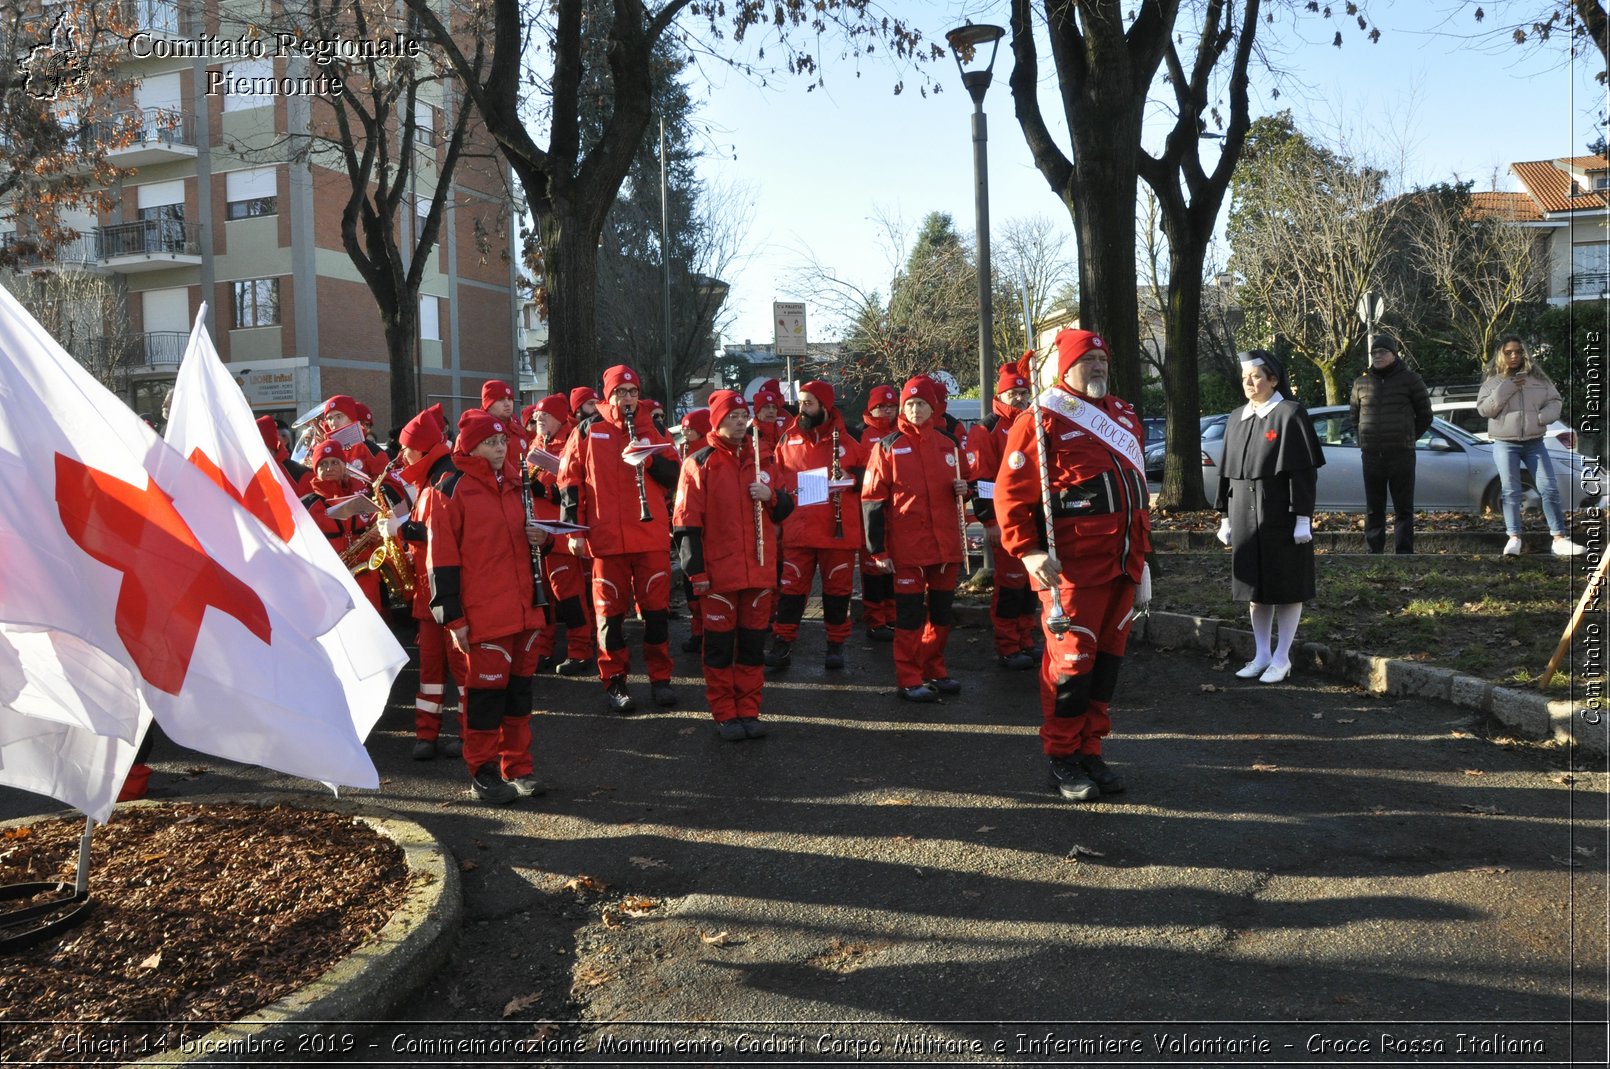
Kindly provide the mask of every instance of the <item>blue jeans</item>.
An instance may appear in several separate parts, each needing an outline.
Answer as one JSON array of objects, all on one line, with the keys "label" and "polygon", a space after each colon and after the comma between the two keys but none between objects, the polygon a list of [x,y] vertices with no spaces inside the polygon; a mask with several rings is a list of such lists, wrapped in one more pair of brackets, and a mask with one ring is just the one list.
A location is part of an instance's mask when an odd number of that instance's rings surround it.
[{"label": "blue jeans", "polygon": [[1521,469],[1523,464],[1530,473],[1551,533],[1557,537],[1564,535],[1567,529],[1556,480],[1543,438],[1524,441],[1493,440],[1494,454],[1502,491],[1502,504],[1506,531],[1511,536],[1520,536],[1522,532],[1521,508],[1523,492]]}]

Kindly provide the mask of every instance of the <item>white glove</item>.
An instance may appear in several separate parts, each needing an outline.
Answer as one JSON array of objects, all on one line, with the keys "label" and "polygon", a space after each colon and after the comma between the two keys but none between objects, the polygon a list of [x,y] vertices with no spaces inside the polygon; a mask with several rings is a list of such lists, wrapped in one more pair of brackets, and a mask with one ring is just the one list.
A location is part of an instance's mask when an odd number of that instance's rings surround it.
[{"label": "white glove", "polygon": [[1294,539],[1295,544],[1306,544],[1312,541],[1311,517],[1305,516],[1299,516],[1295,518]]},{"label": "white glove", "polygon": [[1231,523],[1229,518],[1225,517],[1222,521],[1216,534],[1217,539],[1224,545],[1228,546],[1232,544]]},{"label": "white glove", "polygon": [[1143,573],[1134,597],[1133,608],[1136,613],[1144,612],[1152,597],[1152,583],[1149,563],[1144,563],[1143,568]]},{"label": "white glove", "polygon": [[382,536],[389,539],[397,537],[403,523],[404,519],[389,515],[384,515],[377,521]]}]

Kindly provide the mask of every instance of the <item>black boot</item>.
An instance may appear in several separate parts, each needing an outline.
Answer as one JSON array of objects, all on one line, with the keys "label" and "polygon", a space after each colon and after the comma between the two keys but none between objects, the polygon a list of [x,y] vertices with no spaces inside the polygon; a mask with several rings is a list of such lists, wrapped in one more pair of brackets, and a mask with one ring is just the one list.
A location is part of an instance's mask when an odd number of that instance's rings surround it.
[{"label": "black boot", "polygon": [[764,662],[767,667],[774,668],[787,668],[791,663],[791,652],[792,642],[780,639],[774,639],[771,649],[765,653]]},{"label": "black boot", "polygon": [[824,667],[828,670],[842,670],[845,666],[842,643],[828,643],[824,659]]}]

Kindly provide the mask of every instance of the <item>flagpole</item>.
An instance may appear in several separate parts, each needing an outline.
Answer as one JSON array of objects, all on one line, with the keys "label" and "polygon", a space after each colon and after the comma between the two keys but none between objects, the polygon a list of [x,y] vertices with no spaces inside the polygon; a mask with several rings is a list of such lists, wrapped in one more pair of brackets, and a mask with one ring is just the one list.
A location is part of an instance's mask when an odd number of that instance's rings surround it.
[{"label": "flagpole", "polygon": [[86,822],[80,841],[75,884],[75,891],[77,896],[82,897],[87,896],[91,840],[94,822],[92,817],[86,817]]}]

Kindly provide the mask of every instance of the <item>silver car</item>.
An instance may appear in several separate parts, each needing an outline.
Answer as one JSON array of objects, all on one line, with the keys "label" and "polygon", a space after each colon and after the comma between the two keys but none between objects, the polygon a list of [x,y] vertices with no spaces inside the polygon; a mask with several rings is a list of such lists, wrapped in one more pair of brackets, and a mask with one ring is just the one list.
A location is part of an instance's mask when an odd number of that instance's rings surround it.
[{"label": "silver car", "polygon": [[[1437,417],[1428,431],[1416,442],[1415,505],[1417,511],[1498,512],[1501,508],[1501,493],[1492,445]],[[1316,510],[1322,512],[1364,512],[1365,506],[1361,459],[1348,406],[1323,406],[1309,410],[1309,417],[1324,449],[1326,464],[1319,471]],[[1605,496],[1603,473],[1594,462],[1550,440],[1549,456],[1565,508],[1579,508]],[[1204,433],[1202,452],[1204,487],[1210,502],[1215,497],[1224,447],[1222,430],[1215,438]],[[1528,485],[1524,507],[1536,507],[1538,499],[1528,475],[1522,474]],[[1219,422],[1227,417],[1209,417]]]}]

